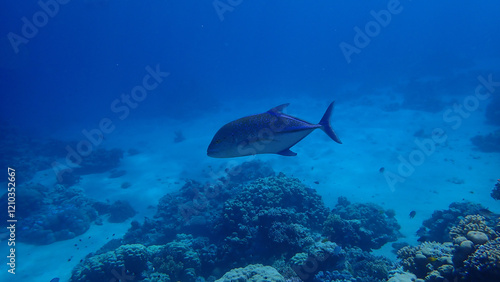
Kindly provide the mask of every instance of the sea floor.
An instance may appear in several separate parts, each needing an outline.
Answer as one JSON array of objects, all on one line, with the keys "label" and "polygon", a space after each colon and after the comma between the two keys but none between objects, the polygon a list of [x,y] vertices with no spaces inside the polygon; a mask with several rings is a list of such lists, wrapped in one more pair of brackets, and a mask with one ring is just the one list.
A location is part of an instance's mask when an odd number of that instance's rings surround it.
[{"label": "sea floor", "polygon": [[[208,168],[222,171],[227,167],[253,159],[269,162],[275,170],[297,178],[318,191],[328,208],[334,207],[338,197],[343,196],[352,202],[371,202],[388,209],[394,209],[404,237],[399,240],[417,245],[415,232],[436,209],[446,209],[451,202],[469,201],[481,204],[496,213],[500,213],[500,207],[489,195],[500,174],[500,153],[482,153],[472,146],[470,138],[478,134],[488,134],[496,128],[485,124],[483,106],[461,120],[461,125],[455,128],[443,119],[443,112],[433,113],[403,109],[387,111],[387,105],[394,102],[378,97],[367,97],[346,101],[338,100],[330,122],[344,144],[336,144],[318,129],[291,149],[299,155],[295,157],[264,155],[232,159],[214,159],[206,156],[206,149],[214,134],[224,124],[239,117],[263,112],[277,105],[290,102],[286,113],[311,122],[319,121],[330,101],[317,101],[304,94],[302,99],[282,99],[246,102],[244,106],[227,102],[215,113],[187,122],[180,122],[168,119],[132,120],[134,116],[116,124],[116,130],[105,136],[105,148],[136,149],[140,153],[132,156],[126,154],[119,168],[128,171],[125,176],[111,179],[105,174],[84,175],[78,185],[89,197],[101,200],[128,200],[139,213],[122,224],[112,224],[105,220],[103,225],[93,225],[86,233],[71,240],[57,242],[46,246],[36,246],[16,242],[16,276],[9,275],[6,264],[1,264],[0,281],[49,281],[56,277],[67,282],[74,266],[90,252],[94,252],[111,239],[123,236],[133,219],[140,220],[153,215],[159,198],[180,188],[186,179],[193,178],[205,181],[213,181],[204,171]],[[48,185],[55,184],[52,168],[37,173],[33,181]],[[54,134],[53,138],[65,139],[84,138],[80,133],[83,128],[75,128]],[[396,260],[389,244],[374,252]],[[186,139],[179,143],[174,143],[175,133],[180,129]],[[3,237],[0,247],[1,254],[8,254],[7,243]],[[126,189],[120,187],[125,180],[133,185]],[[434,129],[441,129],[446,133],[439,135],[433,134]],[[409,217],[410,211],[417,211],[414,218]]]}]

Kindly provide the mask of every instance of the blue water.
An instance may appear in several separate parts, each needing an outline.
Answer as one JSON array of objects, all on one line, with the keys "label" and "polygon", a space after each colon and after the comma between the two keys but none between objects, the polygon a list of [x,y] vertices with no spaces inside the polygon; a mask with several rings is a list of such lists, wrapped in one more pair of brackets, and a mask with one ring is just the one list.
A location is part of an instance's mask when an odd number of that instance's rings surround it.
[{"label": "blue water", "polygon": [[[11,281],[49,281],[57,277],[66,282],[79,260],[103,246],[108,240],[95,241],[92,250],[79,249],[74,259],[60,258],[53,264],[68,263],[67,268],[55,269],[39,280],[30,280],[25,264],[38,273],[44,273],[33,257],[40,258],[62,244],[88,237],[94,226],[116,230],[116,237],[124,236],[133,219],[142,224],[145,216],[154,217],[160,196],[179,191],[188,178],[209,183],[214,181],[206,171],[223,169],[229,160],[207,158],[206,149],[216,131],[226,123],[246,115],[262,113],[280,104],[292,102],[286,113],[314,123],[318,122],[331,101],[337,101],[331,124],[344,144],[336,145],[322,133],[314,133],[291,150],[299,154],[292,158],[275,155],[256,157],[278,171],[296,177],[316,190],[331,211],[341,195],[353,202],[377,204],[394,210],[407,242],[415,247],[418,243],[415,232],[434,211],[447,209],[452,202],[469,200],[500,214],[498,203],[489,196],[498,178],[500,143],[500,84],[500,4],[492,0],[473,2],[440,1],[436,3],[406,0],[350,1],[235,1],[42,0],[37,1],[4,1],[0,14],[0,113],[2,168],[13,167],[18,175],[18,216],[33,229],[37,220],[47,220],[47,214],[76,214],[59,220],[62,226],[81,220],[89,223],[74,228],[78,234],[54,233],[49,240],[37,233],[23,237],[21,227],[16,230],[19,239],[18,274],[13,276],[2,267],[2,277]],[[94,211],[80,215],[64,189],[77,189],[77,194],[89,201],[109,201],[106,209],[117,200],[129,201],[134,211],[119,228]],[[210,275],[218,279],[229,269],[253,263],[272,264],[268,257],[262,261],[250,260],[223,267]],[[70,169],[74,181],[68,179],[65,188],[55,187],[65,169]],[[83,168],[74,165],[76,155],[92,164]],[[7,233],[2,233],[2,253],[8,254]],[[431,139],[435,147],[429,151],[417,145]],[[325,269],[321,277],[332,277],[339,269]],[[210,279],[205,268],[192,277]],[[125,213],[130,210],[128,204],[113,206]],[[409,161],[415,170],[408,171],[400,157]],[[425,160],[410,159],[419,150]],[[396,261],[387,242],[387,256]],[[185,274],[171,279],[190,281]],[[99,196],[100,190],[109,192],[107,199]],[[407,215],[413,210],[417,211],[414,220]],[[238,165],[250,159],[234,159]],[[362,189],[356,193],[348,184]],[[444,134],[448,140],[439,141]]]}]

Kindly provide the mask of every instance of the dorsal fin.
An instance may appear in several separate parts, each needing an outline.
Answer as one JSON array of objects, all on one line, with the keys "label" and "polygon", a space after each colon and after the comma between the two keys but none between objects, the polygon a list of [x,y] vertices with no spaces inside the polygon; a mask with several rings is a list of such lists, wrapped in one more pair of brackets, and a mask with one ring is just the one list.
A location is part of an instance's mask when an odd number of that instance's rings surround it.
[{"label": "dorsal fin", "polygon": [[283,104],[275,107],[269,110],[268,112],[273,113],[282,113],[282,110],[288,106],[290,104],[288,103],[284,104]]}]

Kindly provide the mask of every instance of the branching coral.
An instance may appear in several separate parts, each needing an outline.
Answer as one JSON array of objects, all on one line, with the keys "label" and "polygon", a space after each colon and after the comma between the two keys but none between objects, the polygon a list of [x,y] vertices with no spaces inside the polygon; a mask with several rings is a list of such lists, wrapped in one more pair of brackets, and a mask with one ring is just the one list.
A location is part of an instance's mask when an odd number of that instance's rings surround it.
[{"label": "branching coral", "polygon": [[411,246],[404,247],[398,251],[398,256],[401,260],[404,269],[413,273],[419,278],[424,279],[427,281],[437,281],[438,277],[450,279],[453,271],[453,267],[452,256],[454,248],[452,243],[445,243],[443,244],[435,242],[425,242],[416,247],[409,247]]},{"label": "branching coral", "polygon": [[469,215],[460,221],[460,223],[456,226],[450,229],[450,237],[454,239],[459,236],[468,237],[469,232],[473,231],[480,232],[487,235],[489,239],[493,239],[498,236],[492,228],[488,227],[485,221],[485,218],[479,215]]},{"label": "branching coral", "polygon": [[464,267],[462,273],[465,278],[469,281],[498,281],[500,277],[500,238],[490,241],[489,242],[479,247],[474,254],[471,255],[464,263]]}]

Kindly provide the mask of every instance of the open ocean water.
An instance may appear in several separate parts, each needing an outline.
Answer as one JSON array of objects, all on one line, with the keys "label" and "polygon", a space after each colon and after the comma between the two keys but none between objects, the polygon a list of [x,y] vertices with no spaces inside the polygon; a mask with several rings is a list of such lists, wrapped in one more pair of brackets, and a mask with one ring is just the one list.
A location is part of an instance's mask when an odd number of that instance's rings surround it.
[{"label": "open ocean water", "polygon": [[500,281],[500,4],[496,1],[433,1],[389,0],[365,1],[272,1],[219,0],[201,1],[135,0],[42,0],[38,1],[4,1],[0,10],[0,171],[0,281],[189,281],[350,281],[355,282],[400,281]]}]

